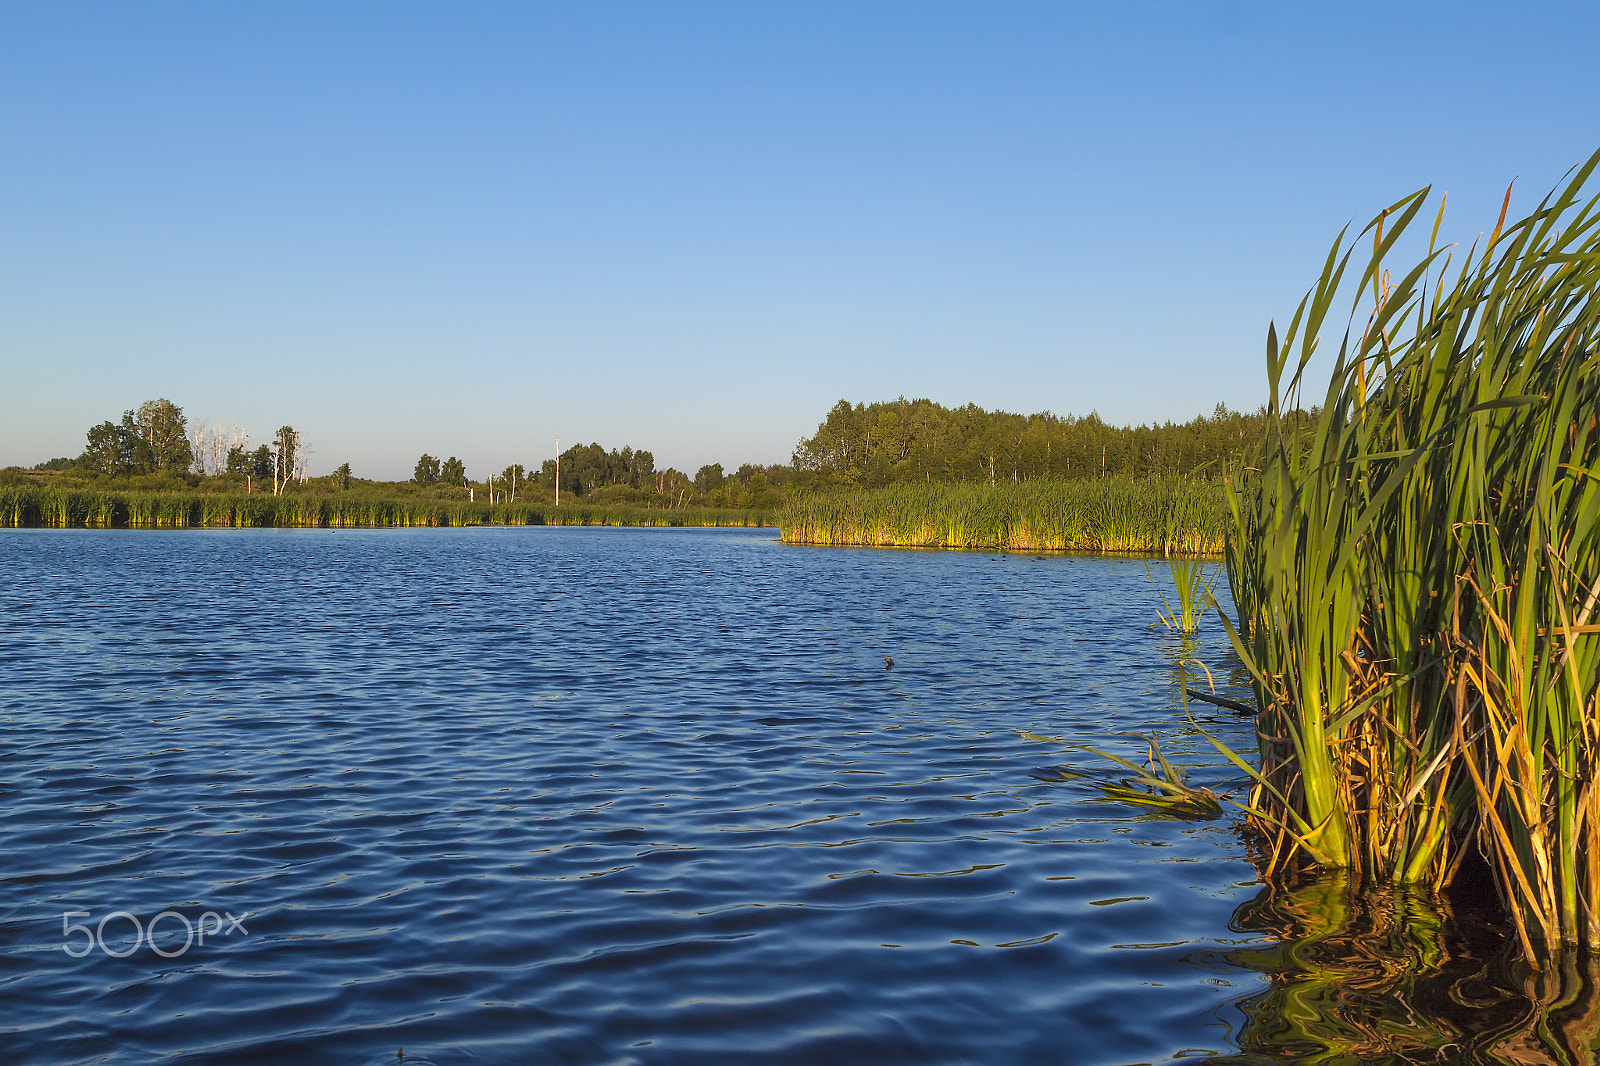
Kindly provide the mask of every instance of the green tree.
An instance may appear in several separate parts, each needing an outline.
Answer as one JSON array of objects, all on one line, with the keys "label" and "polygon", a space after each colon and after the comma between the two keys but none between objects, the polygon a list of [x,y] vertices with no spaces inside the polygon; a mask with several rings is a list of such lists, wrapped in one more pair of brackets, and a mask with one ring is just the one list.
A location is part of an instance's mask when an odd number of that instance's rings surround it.
[{"label": "green tree", "polygon": [[154,472],[182,473],[188,470],[194,458],[182,409],[165,398],[145,402],[136,410],[125,411],[120,423],[105,422],[90,429],[87,434],[87,448],[77,461],[79,465],[98,474],[117,475]]},{"label": "green tree", "polygon": [[439,472],[439,481],[450,486],[465,486],[467,480],[464,465],[456,456],[450,456],[442,465]]},{"label": "green tree", "polygon": [[150,471],[182,473],[188,470],[194,459],[187,431],[187,424],[182,409],[166,398],[143,402],[133,415],[132,422],[141,446],[140,464]]},{"label": "green tree", "polygon": [[352,477],[352,471],[349,463],[345,462],[338,467],[334,472],[332,476],[335,487],[341,490],[345,490],[349,488]]},{"label": "green tree", "polygon": [[98,474],[111,476],[126,475],[134,470],[137,438],[121,425],[107,421],[90,429],[87,434],[87,447],[77,460],[78,465]]},{"label": "green tree", "polygon": [[723,468],[720,463],[703,465],[697,472],[694,479],[694,485],[698,492],[708,494],[722,487],[724,480]]},{"label": "green tree", "polygon": [[412,480],[416,484],[420,486],[430,486],[438,483],[441,476],[441,467],[440,460],[424,452],[417,462]]},{"label": "green tree", "polygon": [[[581,495],[602,487],[624,485],[636,489],[652,487],[655,481],[654,459],[652,452],[626,447],[608,452],[597,443],[575,445],[560,455],[561,492]],[[556,466],[555,460],[545,460],[539,479],[545,485],[554,486]]]},{"label": "green tree", "polygon": [[270,480],[273,475],[273,457],[271,449],[266,444],[262,444],[250,455],[250,474],[257,480]]}]

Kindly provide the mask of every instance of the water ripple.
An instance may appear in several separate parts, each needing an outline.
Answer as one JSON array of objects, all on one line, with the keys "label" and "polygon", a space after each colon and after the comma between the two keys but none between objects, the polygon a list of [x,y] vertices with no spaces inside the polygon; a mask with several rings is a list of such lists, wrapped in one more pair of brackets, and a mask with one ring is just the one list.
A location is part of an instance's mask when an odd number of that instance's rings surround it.
[{"label": "water ripple", "polygon": [[[1137,743],[1116,733],[1154,730],[1204,784],[1238,784],[1176,713],[1174,647],[1146,630],[1144,569],[1135,561],[1059,558],[1002,562],[986,555],[793,549],[762,530],[0,531],[0,1039],[11,1062],[1156,1062],[1224,1050],[1238,1021],[1232,1004],[1260,980],[1217,964],[1241,939],[1227,927],[1254,876],[1227,824],[1151,820],[1100,800],[1085,782],[1046,782],[1031,776],[1042,764],[1093,758],[1020,736],[1040,732],[1071,744]],[[62,914],[93,925],[115,910],[147,922],[163,911],[238,917],[245,931],[220,932],[168,959],[147,942],[120,959],[63,937]],[[117,953],[133,944],[126,919],[105,926],[106,946]],[[171,955],[185,943],[171,917],[153,943]],[[1214,634],[1199,652],[1215,664],[1226,654]]]}]

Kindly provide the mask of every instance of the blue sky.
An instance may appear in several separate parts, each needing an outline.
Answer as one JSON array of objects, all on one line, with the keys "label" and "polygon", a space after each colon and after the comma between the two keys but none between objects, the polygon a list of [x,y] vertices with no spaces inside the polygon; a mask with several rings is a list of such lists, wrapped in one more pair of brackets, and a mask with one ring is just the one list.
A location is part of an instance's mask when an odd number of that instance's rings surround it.
[{"label": "blue sky", "polygon": [[86,427],[161,395],[197,418],[243,423],[258,442],[289,422],[315,447],[314,473],[349,460],[359,476],[407,477],[419,452],[462,456],[472,474],[549,456],[552,439],[652,448],[660,467],[783,461],[835,401],[912,397],[1141,422],[1261,403],[1264,327],[1290,314],[1339,228],[1430,182],[1451,194],[1445,234],[1466,241],[1491,225],[1509,179],[1524,207],[1600,145],[1599,5],[837,2],[833,3],[9,3],[0,7],[0,466],[79,453]]}]

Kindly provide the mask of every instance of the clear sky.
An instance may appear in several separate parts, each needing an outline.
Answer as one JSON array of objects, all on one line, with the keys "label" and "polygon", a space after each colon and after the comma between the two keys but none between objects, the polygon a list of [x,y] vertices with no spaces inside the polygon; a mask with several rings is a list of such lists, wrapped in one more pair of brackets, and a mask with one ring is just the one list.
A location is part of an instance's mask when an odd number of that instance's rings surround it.
[{"label": "clear sky", "polygon": [[199,418],[244,423],[258,443],[289,422],[313,444],[315,474],[348,460],[360,476],[407,477],[419,452],[462,456],[471,475],[550,456],[553,438],[653,449],[659,467],[784,461],[836,401],[912,398],[1143,422],[1262,402],[1265,323],[1290,314],[1339,228],[1430,182],[1450,192],[1449,236],[1468,240],[1490,225],[1512,177],[1524,207],[1600,144],[1600,4],[1029,2],[430,3],[8,3],[0,6],[0,466],[79,454],[87,427],[160,395]]}]

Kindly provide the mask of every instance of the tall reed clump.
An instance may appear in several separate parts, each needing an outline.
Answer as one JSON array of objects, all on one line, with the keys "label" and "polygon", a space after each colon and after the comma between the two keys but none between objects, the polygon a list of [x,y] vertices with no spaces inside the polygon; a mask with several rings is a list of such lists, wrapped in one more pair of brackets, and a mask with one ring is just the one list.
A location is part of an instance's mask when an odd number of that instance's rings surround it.
[{"label": "tall reed clump", "polygon": [[0,527],[19,527],[39,524],[38,515],[38,502],[41,494],[35,489],[16,486],[0,486]]},{"label": "tall reed clump", "polygon": [[[1239,619],[1229,633],[1252,678],[1259,707],[1259,766],[1250,819],[1269,843],[1269,869],[1317,864],[1347,869],[1357,881],[1447,884],[1471,851],[1482,855],[1530,959],[1536,943],[1600,942],[1600,705],[1600,450],[1598,446],[1600,214],[1586,187],[1600,159],[1598,152],[1526,218],[1506,224],[1506,205],[1491,235],[1450,273],[1453,251],[1437,247],[1442,200],[1423,256],[1396,279],[1383,267],[1430,197],[1425,189],[1387,208],[1348,246],[1343,233],[1283,335],[1268,335],[1269,425],[1258,452],[1229,477],[1226,565]],[[1304,376],[1356,252],[1370,244],[1327,392],[1310,422],[1298,411]]]},{"label": "tall reed clump", "polygon": [[877,488],[814,492],[791,497],[779,518],[783,539],[788,543],[859,546],[1151,553],[1221,553],[1219,521],[1224,505],[1221,484],[1168,479],[1114,480],[1040,481],[993,485],[908,483]]}]

